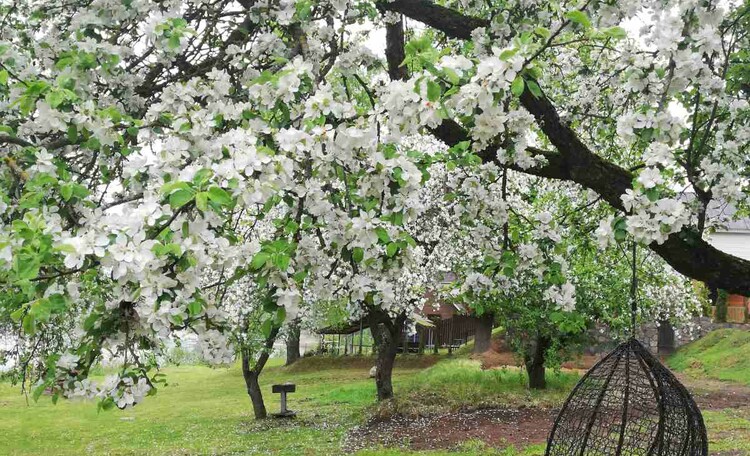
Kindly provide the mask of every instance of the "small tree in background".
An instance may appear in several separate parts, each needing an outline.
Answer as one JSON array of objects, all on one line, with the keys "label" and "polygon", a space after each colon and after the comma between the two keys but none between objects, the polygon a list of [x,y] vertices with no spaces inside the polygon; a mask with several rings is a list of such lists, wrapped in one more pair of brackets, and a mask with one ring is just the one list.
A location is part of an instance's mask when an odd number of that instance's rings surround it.
[{"label": "small tree in background", "polygon": [[727,323],[728,305],[728,297],[729,295],[727,291],[723,289],[717,289],[716,293],[715,306],[715,321],[721,323]]}]

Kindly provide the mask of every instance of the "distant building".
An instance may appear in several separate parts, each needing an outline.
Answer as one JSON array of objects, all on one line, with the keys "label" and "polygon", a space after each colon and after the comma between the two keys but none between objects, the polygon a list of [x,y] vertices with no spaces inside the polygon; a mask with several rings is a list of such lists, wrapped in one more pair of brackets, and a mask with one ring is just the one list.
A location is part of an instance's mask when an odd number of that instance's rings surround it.
[{"label": "distant building", "polygon": [[[712,218],[721,218],[725,220],[720,229],[718,229],[708,237],[708,241],[716,248],[737,257],[750,260],[750,218],[742,218],[738,220],[731,220],[735,214],[735,210],[730,204],[718,204],[708,209]],[[732,294],[727,297],[727,321],[734,322],[746,322],[750,311],[750,297]]]}]

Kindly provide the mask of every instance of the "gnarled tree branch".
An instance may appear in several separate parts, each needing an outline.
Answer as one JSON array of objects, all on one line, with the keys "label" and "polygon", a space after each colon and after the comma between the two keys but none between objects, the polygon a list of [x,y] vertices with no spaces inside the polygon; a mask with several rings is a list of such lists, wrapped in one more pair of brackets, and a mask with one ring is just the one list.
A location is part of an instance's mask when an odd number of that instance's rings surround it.
[{"label": "gnarled tree branch", "polygon": [[[552,102],[546,96],[534,97],[527,88],[520,98],[521,103],[535,118],[537,123],[553,145],[557,148],[558,154],[540,152],[549,160],[546,165],[526,169],[512,168],[518,171],[543,177],[573,181],[596,192],[615,209],[625,211],[620,196],[632,187],[633,176],[631,172],[593,153],[570,127],[561,120]],[[673,234],[662,244],[652,243],[649,247],[680,273],[718,288],[745,295],[750,295],[750,261],[730,255],[717,249],[704,240],[694,228],[687,227]],[[398,0],[394,2],[381,4],[382,9],[398,12],[432,27],[453,38],[470,39],[472,30],[489,24],[485,20],[463,15],[458,11],[435,4],[427,0]],[[434,135],[448,144],[453,145],[470,137],[456,122],[448,120],[431,131]],[[479,153],[484,161],[495,160],[494,154],[490,149]]]}]

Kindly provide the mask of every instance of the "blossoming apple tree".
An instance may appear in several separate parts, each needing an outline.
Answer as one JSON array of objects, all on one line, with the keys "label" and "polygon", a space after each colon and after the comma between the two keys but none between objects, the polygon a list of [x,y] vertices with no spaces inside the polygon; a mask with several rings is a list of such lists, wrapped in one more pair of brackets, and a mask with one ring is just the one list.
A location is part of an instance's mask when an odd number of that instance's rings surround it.
[{"label": "blossoming apple tree", "polygon": [[[466,190],[467,205],[457,203],[441,217],[489,239],[484,218],[502,226],[505,215],[497,183],[477,169],[508,169],[545,178],[567,180],[594,191],[619,212],[602,223],[602,236],[620,240],[629,232],[682,273],[726,290],[750,293],[750,263],[715,250],[702,237],[717,221],[708,217],[707,204],[716,199],[744,208],[747,194],[747,7],[686,1],[570,2],[468,2],[311,0],[93,1],[16,2],[0,7],[0,256],[1,308],[20,338],[14,354],[24,374],[34,374],[35,394],[100,397],[102,407],[128,407],[154,391],[160,379],[150,353],[159,352],[174,332],[195,331],[207,358],[219,364],[232,360],[231,319],[222,307],[223,289],[245,283],[266,313],[259,320],[267,341],[300,303],[345,299],[353,316],[368,315],[378,345],[392,347],[393,335],[418,303],[426,255],[436,255],[428,233],[420,235],[420,219],[430,217],[423,199],[433,170],[442,167]],[[87,379],[90,368],[105,356],[120,361],[121,371],[100,384]],[[429,154],[407,139],[430,133],[450,147],[447,154]],[[386,30],[385,59],[363,45],[370,28]],[[619,25],[644,17],[661,25],[630,32]],[[388,368],[377,379],[380,398],[391,396]],[[404,18],[427,26],[407,41]],[[553,298],[568,302],[571,290],[562,283]],[[475,204],[484,212],[469,220]],[[462,173],[481,175],[463,180]]]}]

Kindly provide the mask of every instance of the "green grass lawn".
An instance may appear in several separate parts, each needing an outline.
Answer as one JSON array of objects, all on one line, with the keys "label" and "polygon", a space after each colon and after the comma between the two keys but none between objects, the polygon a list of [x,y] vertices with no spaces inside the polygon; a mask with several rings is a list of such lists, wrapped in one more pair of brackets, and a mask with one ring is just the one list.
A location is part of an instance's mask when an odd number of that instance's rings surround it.
[{"label": "green grass lawn", "polygon": [[[255,422],[238,366],[216,369],[200,366],[169,367],[164,370],[170,384],[133,409],[98,412],[94,402],[61,401],[55,406],[47,396],[28,404],[18,388],[0,382],[0,455],[160,454],[229,454],[334,455],[345,454],[344,438],[351,429],[373,416],[426,414],[469,407],[518,407],[523,406],[558,407],[577,381],[578,373],[548,373],[549,388],[541,393],[527,390],[523,372],[515,368],[482,370],[478,362],[459,356],[409,356],[398,361],[394,379],[397,399],[384,405],[376,405],[374,384],[367,374],[373,362],[370,358],[306,358],[290,368],[283,367],[274,359],[261,378],[267,406],[271,413],[278,409],[278,397],[269,393],[271,383],[290,381],[297,383],[297,392],[290,395],[290,408],[299,412],[296,419]],[[704,413],[711,443],[711,453],[729,455],[750,454],[750,407],[737,409],[713,410]],[[737,348],[734,342],[709,337],[699,352],[694,345],[677,354],[670,363],[678,368],[686,364],[692,374],[714,375],[709,358],[721,364],[723,357],[712,354],[719,344]],[[436,455],[543,455],[543,444],[522,449],[491,449],[481,441],[469,439],[454,448],[417,454]],[[416,454],[397,448],[373,448],[359,452],[360,456]],[[739,378],[739,361],[729,366],[732,374],[716,373],[717,378]],[[706,373],[686,359],[697,356],[701,359]],[[725,357],[734,352],[725,347]]]},{"label": "green grass lawn", "polygon": [[[157,454],[236,453],[313,454],[317,452],[337,452],[343,431],[362,417],[364,407],[372,403],[374,386],[361,369],[341,369],[318,372],[288,373],[278,366],[269,368],[262,378],[269,411],[275,410],[278,399],[270,394],[270,384],[290,380],[298,384],[299,392],[291,397],[291,407],[300,411],[299,420],[285,422],[271,421],[255,423],[239,367],[213,369],[201,366],[167,367],[169,385],[136,407],[125,411],[116,410],[98,413],[94,403],[63,401],[54,406],[47,396],[29,405],[17,389],[6,384],[0,386],[0,454]],[[409,372],[405,370],[398,373],[399,378]]]},{"label": "green grass lawn", "polygon": [[[270,394],[270,383],[294,381],[299,391],[290,396],[290,407],[298,412],[297,419],[288,421],[270,420],[261,423],[254,421],[239,367],[214,369],[200,366],[169,367],[164,370],[170,384],[134,408],[123,411],[118,410],[98,412],[94,402],[61,401],[55,406],[45,395],[36,403],[31,400],[28,404],[17,388],[6,383],[0,385],[0,454],[197,454],[342,454],[341,443],[346,432],[372,414],[394,412],[385,408],[376,408],[374,382],[367,376],[372,359],[306,359],[291,368],[282,368],[276,360],[261,376],[268,411],[277,410],[278,397]],[[399,400],[393,403],[401,411],[460,407],[470,404],[500,405],[529,403],[548,404],[558,403],[575,380],[572,375],[552,377],[552,389],[542,393],[528,393],[523,376],[516,369],[482,371],[477,362],[460,359],[446,359],[433,367],[425,369],[436,358],[414,356],[398,362],[394,379]],[[479,442],[466,442],[461,449],[464,454],[489,454]],[[361,454],[403,454],[400,450],[376,449]]]},{"label": "green grass lawn", "polygon": [[671,357],[668,364],[673,369],[695,377],[703,377],[740,382],[750,385],[750,332],[736,329],[719,329],[708,334],[704,337],[681,348],[675,355]]}]

